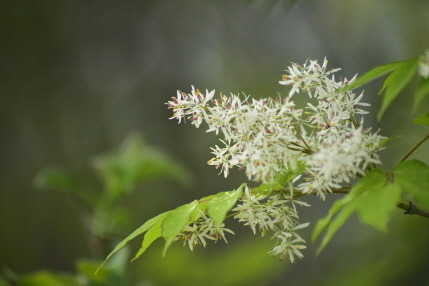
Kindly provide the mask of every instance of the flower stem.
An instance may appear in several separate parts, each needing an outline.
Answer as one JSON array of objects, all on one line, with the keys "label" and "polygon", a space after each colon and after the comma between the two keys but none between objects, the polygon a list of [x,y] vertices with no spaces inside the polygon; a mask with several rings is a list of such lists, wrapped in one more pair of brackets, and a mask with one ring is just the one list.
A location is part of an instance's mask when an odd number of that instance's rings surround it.
[{"label": "flower stem", "polygon": [[408,152],[398,163],[398,164],[404,161],[419,147],[423,142],[429,138],[429,134],[428,134],[422,139],[409,151]]},{"label": "flower stem", "polygon": [[313,152],[304,139],[299,132],[295,126],[294,127],[295,131],[301,140],[305,145],[307,149],[306,151],[307,151],[306,153],[310,154],[314,153]]}]

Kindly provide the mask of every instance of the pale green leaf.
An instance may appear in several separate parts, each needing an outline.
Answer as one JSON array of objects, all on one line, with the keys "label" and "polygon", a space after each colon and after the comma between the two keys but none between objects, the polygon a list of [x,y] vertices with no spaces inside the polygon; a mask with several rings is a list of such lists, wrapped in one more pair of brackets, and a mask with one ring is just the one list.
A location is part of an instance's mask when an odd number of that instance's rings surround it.
[{"label": "pale green leaf", "polygon": [[387,232],[387,224],[394,210],[401,197],[401,189],[400,185],[396,184],[387,183],[386,178],[381,178],[380,181],[369,186],[367,190],[361,195],[358,206],[358,213],[361,221],[374,227],[381,231]]},{"label": "pale green leaf", "polygon": [[350,191],[350,196],[352,196],[351,199],[360,195],[364,192],[374,184],[376,184],[386,176],[385,172],[379,169],[375,168],[370,171],[362,178],[356,183],[355,183]]},{"label": "pale green leaf", "polygon": [[199,203],[198,207],[191,215],[190,221],[196,221],[201,217],[201,213],[205,213],[206,211],[207,205],[212,199],[215,195],[212,195],[201,198],[199,201]]},{"label": "pale green leaf", "polygon": [[209,216],[213,219],[215,226],[219,229],[225,218],[228,211],[235,205],[237,200],[242,196],[242,189],[247,184],[242,184],[236,191],[228,192],[222,192],[214,196],[211,201],[207,205],[207,211]]},{"label": "pale green leaf", "polygon": [[319,254],[332,238],[333,236],[339,228],[343,225],[356,209],[356,198],[351,202],[350,202],[344,206],[341,210],[341,211],[329,225],[321,243],[317,250],[317,254]]},{"label": "pale green leaf", "polygon": [[420,117],[415,118],[413,122],[416,124],[422,125],[426,125],[429,126],[429,113],[426,113],[419,116]]},{"label": "pale green leaf", "polygon": [[143,242],[141,247],[135,256],[131,261],[131,262],[141,256],[144,252],[152,243],[154,241],[160,237],[162,236],[162,230],[161,226],[165,217],[166,216],[164,216],[148,230],[144,236]]},{"label": "pale green leaf", "polygon": [[168,248],[171,244],[178,233],[180,233],[189,221],[192,213],[198,206],[198,201],[194,200],[193,202],[179,207],[172,211],[168,213],[164,220],[162,224],[162,235],[165,240],[165,244],[162,256],[165,257],[166,252]]},{"label": "pale green leaf", "polygon": [[429,77],[427,78],[421,78],[419,82],[418,86],[415,93],[414,100],[414,110],[415,112],[417,108],[421,103],[425,97],[426,96],[429,94]]},{"label": "pale green leaf", "polygon": [[95,273],[97,273],[102,266],[109,260],[111,256],[124,247],[129,241],[133,239],[137,236],[145,232],[161,219],[165,217],[169,212],[165,212],[147,221],[140,227],[132,233],[126,238],[117,245],[114,249],[107,257],[103,263],[100,266]]},{"label": "pale green leaf", "polygon": [[375,67],[356,79],[355,81],[338,91],[338,93],[342,93],[353,89],[370,82],[375,79],[388,73],[404,64],[404,61],[400,61],[398,62],[394,62],[382,65]]},{"label": "pale green leaf", "polygon": [[344,197],[343,198],[336,201],[334,203],[330,209],[328,214],[326,217],[319,219],[316,225],[312,235],[312,242],[316,242],[315,241],[320,234],[322,232],[325,230],[331,221],[334,215],[345,205],[350,202],[350,200],[354,197],[349,194]]},{"label": "pale green leaf", "polygon": [[387,76],[383,84],[382,91],[386,87],[386,91],[383,97],[382,103],[380,108],[377,114],[377,120],[379,121],[387,108],[391,103],[399,94],[405,86],[405,85],[409,83],[417,68],[418,62],[418,58],[415,58],[404,62],[404,64],[397,68],[391,73]]},{"label": "pale green leaf", "polygon": [[139,184],[156,179],[174,179],[185,184],[189,184],[191,180],[190,173],[181,165],[159,150],[147,145],[144,141],[141,136],[133,134],[125,139],[121,147],[113,152],[96,157],[93,164],[96,169],[102,176],[107,194],[113,200],[120,198],[134,189]]},{"label": "pale green leaf", "polygon": [[393,171],[394,177],[394,181],[402,187],[402,191],[413,196],[417,202],[421,203],[429,210],[429,166],[422,162],[413,158],[412,160],[408,160],[398,164]]},{"label": "pale green leaf", "polygon": [[[369,172],[359,181],[353,186],[349,194],[340,200],[336,201],[329,212],[328,216],[318,221],[312,237],[313,242],[325,228],[327,230],[321,244],[318,249],[317,254],[322,250],[332,238],[335,233],[346,221],[357,208],[361,198],[361,194],[373,185],[385,177],[385,172],[378,169],[374,169]],[[332,219],[336,213],[338,213],[336,217]]]},{"label": "pale green leaf", "polygon": [[[275,177],[272,181],[266,182],[262,184],[258,187],[252,189],[253,192],[259,192],[264,194],[265,195],[269,196],[273,190],[280,189],[284,187],[286,183],[290,181],[296,177],[304,172],[305,168],[305,164],[301,162],[298,162],[298,165],[296,169],[292,171],[286,171]],[[288,169],[291,170],[290,166]]]}]

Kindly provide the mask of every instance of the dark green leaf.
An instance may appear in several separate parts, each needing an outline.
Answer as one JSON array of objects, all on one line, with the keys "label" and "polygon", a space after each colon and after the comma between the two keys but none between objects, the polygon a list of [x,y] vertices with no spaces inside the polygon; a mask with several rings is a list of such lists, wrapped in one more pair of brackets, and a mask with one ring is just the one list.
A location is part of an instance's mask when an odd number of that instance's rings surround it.
[{"label": "dark green leaf", "polygon": [[18,280],[18,286],[42,286],[40,285],[47,286],[77,286],[84,284],[80,283],[78,278],[69,275],[61,274],[55,274],[45,271],[42,271],[31,274],[25,275]]},{"label": "dark green leaf", "polygon": [[165,212],[147,221],[139,228],[118,244],[115,248],[107,257],[97,270],[96,274],[102,266],[109,260],[111,256],[124,247],[129,241],[133,239],[137,236],[145,232],[161,219],[162,219],[170,212]]},{"label": "dark green leaf", "polygon": [[415,118],[413,122],[416,124],[422,125],[426,125],[429,126],[429,113],[426,113],[419,116],[420,117]]},{"label": "dark green leaf", "polygon": [[79,197],[79,199],[92,206],[98,204],[98,194],[96,193],[86,185],[81,183],[77,180],[75,176],[64,170],[60,168],[54,167],[50,167],[42,169],[38,172],[34,179],[34,184],[37,189],[44,190],[64,191],[68,193],[71,193]]},{"label": "dark green leaf", "polygon": [[421,78],[419,82],[418,86],[415,93],[414,102],[414,111],[416,111],[418,106],[419,106],[425,97],[426,96],[429,94],[429,77],[427,78]]},{"label": "dark green leaf", "polygon": [[5,280],[7,279],[4,279],[1,275],[0,277],[0,286],[10,286],[10,284]]},{"label": "dark green leaf", "polygon": [[393,171],[394,177],[394,181],[402,187],[402,191],[413,196],[415,200],[425,206],[425,208],[429,209],[429,166],[422,162],[418,160],[412,159],[414,160],[408,160],[401,163],[396,166]]},{"label": "dark green leaf", "polygon": [[404,64],[397,68],[391,73],[387,76],[383,84],[383,86],[380,92],[386,88],[386,91],[383,97],[382,103],[380,108],[377,114],[377,120],[379,121],[387,108],[391,103],[399,94],[415,73],[418,63],[418,58],[415,58],[404,62]]},{"label": "dark green leaf", "polygon": [[35,185],[38,189],[64,190],[69,191],[75,191],[78,189],[78,185],[74,177],[73,177],[65,171],[61,169],[57,168],[47,168],[40,171],[36,176],[34,181]]},{"label": "dark green leaf", "polygon": [[208,214],[213,220],[218,231],[225,218],[228,211],[235,205],[237,200],[242,196],[242,190],[245,185],[246,184],[242,184],[236,191],[228,192],[223,192],[218,194],[213,197],[211,201],[207,205],[207,210]]},{"label": "dark green leaf", "polygon": [[191,203],[181,206],[170,212],[168,214],[165,218],[162,224],[162,235],[166,241],[163,252],[163,257],[164,257],[168,248],[171,244],[178,233],[180,233],[183,229],[188,223],[190,219],[192,213],[198,206],[198,201],[196,200]]},{"label": "dark green leaf", "polygon": [[112,275],[112,269],[105,267],[97,272],[97,275],[94,275],[94,272],[98,270],[97,269],[99,265],[92,261],[88,260],[80,260],[76,265],[77,269],[79,270],[80,274],[84,275],[86,279],[87,279],[103,285],[106,285],[106,281],[108,280],[110,275]]}]

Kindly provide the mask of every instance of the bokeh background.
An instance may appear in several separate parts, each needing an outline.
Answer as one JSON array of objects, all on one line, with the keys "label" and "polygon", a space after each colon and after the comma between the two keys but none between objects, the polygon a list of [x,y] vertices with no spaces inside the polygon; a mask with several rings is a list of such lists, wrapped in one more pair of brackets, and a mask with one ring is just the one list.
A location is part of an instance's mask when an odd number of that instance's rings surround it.
[{"label": "bokeh background", "polygon": [[[290,62],[303,63],[307,58],[323,60],[326,55],[331,68],[342,67],[341,75],[349,78],[379,64],[416,57],[429,47],[429,1],[380,0],[376,1],[285,1],[208,1],[147,0],[137,1],[0,1],[0,96],[1,100],[0,143],[0,268],[20,275],[42,270],[64,273],[74,273],[76,260],[91,255],[75,208],[67,193],[37,190],[32,182],[39,170],[47,166],[61,166],[85,180],[97,180],[90,162],[95,155],[117,148],[128,134],[137,132],[144,136],[146,143],[166,152],[193,173],[193,185],[187,186],[171,181],[155,181],[141,186],[121,204],[134,214],[121,239],[153,216],[203,196],[236,188],[246,179],[243,173],[234,172],[226,179],[206,163],[210,158],[210,146],[217,144],[217,138],[188,124],[176,124],[165,104],[179,90],[187,92],[194,86],[219,92],[245,93],[257,97],[276,96],[277,92],[287,95],[287,89],[277,83]],[[199,246],[193,253],[177,244],[173,245],[166,258],[161,258],[162,242],[155,243],[144,255],[129,266],[131,282],[140,281],[142,285],[428,285],[429,234],[428,219],[405,215],[398,209],[389,226],[391,232],[384,234],[363,225],[354,217],[342,228],[323,252],[316,259],[317,244],[310,244],[311,229],[302,233],[309,243],[303,259],[294,264],[266,255],[274,243],[267,237],[254,236],[251,231],[231,222],[236,236],[229,236],[229,244],[211,244],[205,249]],[[365,121],[384,135],[396,137],[382,153],[383,168],[388,170],[427,132],[427,128],[412,125],[412,83],[394,103],[379,123],[373,120],[381,99],[376,94],[381,81],[366,86],[366,102],[371,102],[373,112]],[[314,206],[301,211],[301,222],[309,221],[314,225],[337,197],[333,195],[325,203],[311,197],[305,200]],[[425,143],[412,157],[429,162],[428,147]],[[416,114],[428,111],[429,103],[426,99]],[[140,242],[136,240],[131,249],[137,251]]]}]

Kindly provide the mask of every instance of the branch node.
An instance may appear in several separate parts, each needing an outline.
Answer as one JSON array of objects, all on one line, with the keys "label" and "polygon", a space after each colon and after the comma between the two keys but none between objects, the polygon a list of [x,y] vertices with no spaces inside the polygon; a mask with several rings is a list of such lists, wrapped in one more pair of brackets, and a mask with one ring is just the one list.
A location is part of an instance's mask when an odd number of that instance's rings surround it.
[{"label": "branch node", "polygon": [[429,213],[424,211],[420,209],[410,201],[409,200],[409,205],[404,214],[408,214],[411,215],[416,214],[424,217],[429,218]]}]

